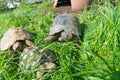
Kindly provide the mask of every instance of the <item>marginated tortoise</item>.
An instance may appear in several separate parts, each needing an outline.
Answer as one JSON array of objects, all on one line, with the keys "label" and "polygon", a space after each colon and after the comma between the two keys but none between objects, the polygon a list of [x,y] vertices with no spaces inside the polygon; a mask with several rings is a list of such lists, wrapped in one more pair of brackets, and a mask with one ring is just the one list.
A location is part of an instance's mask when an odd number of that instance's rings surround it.
[{"label": "marginated tortoise", "polygon": [[9,49],[13,49],[15,51],[19,51],[24,49],[22,48],[25,48],[27,46],[33,46],[33,41],[32,43],[33,37],[32,33],[31,33],[27,31],[22,28],[18,27],[19,28],[9,28],[8,31],[5,32],[0,42],[0,47],[1,51],[3,51]]},{"label": "marginated tortoise", "polygon": [[44,70],[46,70],[46,69],[50,71],[55,70],[56,66],[55,62],[54,64],[55,58],[55,56],[51,50],[47,49],[43,49],[38,47],[33,46],[31,47],[26,47],[23,51],[23,52],[20,57],[20,64],[19,64],[22,71],[26,73],[24,74],[27,74],[32,71],[34,71],[31,73],[36,75],[33,77],[37,77],[38,78],[42,76],[45,72]]},{"label": "marginated tortoise", "polygon": [[75,17],[70,14],[64,13],[64,14],[56,16],[51,27],[50,28],[49,36],[42,41],[45,42],[51,42],[56,40],[61,41],[66,41],[71,40],[75,38],[80,36],[79,29],[78,31],[79,24],[77,18]]}]

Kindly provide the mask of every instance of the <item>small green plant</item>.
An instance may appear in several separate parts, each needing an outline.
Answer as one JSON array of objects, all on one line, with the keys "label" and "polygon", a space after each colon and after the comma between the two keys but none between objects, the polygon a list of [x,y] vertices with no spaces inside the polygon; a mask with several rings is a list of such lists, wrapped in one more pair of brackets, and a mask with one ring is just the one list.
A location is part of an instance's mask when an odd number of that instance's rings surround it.
[{"label": "small green plant", "polygon": [[5,8],[6,2],[6,0],[0,0],[0,9],[1,9]]}]

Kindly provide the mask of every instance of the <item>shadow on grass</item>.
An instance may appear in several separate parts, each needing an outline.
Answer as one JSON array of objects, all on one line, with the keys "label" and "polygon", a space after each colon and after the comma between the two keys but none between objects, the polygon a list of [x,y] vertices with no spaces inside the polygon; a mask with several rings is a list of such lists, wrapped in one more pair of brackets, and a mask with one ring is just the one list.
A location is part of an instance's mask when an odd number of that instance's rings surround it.
[{"label": "shadow on grass", "polygon": [[0,14],[3,14],[4,13],[13,11],[13,9],[9,9],[3,8],[4,9],[0,9]]},{"label": "shadow on grass", "polygon": [[120,71],[115,71],[117,72],[112,73],[112,77],[111,75],[110,80],[120,80]]},{"label": "shadow on grass", "polygon": [[0,13],[3,13],[7,11],[4,9],[0,9]]},{"label": "shadow on grass", "polygon": [[87,25],[83,23],[80,23],[79,25],[80,27],[78,29],[80,35],[81,33],[80,37],[81,41],[83,41],[86,28],[87,28]]}]

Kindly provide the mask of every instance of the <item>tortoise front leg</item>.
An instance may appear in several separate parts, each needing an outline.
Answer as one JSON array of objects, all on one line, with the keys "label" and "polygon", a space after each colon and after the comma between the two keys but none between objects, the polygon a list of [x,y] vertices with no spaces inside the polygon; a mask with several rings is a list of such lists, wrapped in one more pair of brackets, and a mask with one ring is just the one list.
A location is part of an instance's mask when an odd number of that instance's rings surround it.
[{"label": "tortoise front leg", "polygon": [[34,43],[33,42],[29,40],[25,40],[25,44],[28,46],[34,46]]},{"label": "tortoise front leg", "polygon": [[17,41],[12,47],[13,50],[15,51],[19,51],[23,50],[23,46],[21,42],[19,41]]},{"label": "tortoise front leg", "polygon": [[43,39],[43,42],[50,42],[54,41],[58,39],[58,36],[52,35],[50,36],[46,37],[48,38]]}]

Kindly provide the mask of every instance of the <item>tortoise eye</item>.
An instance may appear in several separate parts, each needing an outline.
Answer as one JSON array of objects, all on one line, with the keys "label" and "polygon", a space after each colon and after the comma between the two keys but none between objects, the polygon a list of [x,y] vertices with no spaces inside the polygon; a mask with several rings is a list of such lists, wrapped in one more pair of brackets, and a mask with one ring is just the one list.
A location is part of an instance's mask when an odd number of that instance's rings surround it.
[{"label": "tortoise eye", "polygon": [[65,37],[69,38],[73,38],[71,37],[74,35],[70,34]]},{"label": "tortoise eye", "polygon": [[69,37],[69,35],[66,36]]}]

